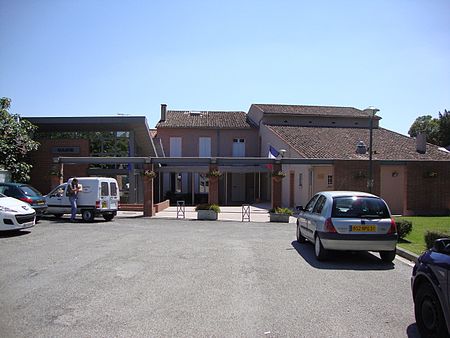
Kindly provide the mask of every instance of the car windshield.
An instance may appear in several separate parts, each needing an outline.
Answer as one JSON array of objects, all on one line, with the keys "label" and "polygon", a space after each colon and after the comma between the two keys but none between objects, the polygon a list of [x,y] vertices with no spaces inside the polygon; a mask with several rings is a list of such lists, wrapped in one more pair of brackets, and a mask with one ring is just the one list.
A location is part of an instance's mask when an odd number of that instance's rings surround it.
[{"label": "car windshield", "polygon": [[332,217],[339,218],[354,218],[352,217],[361,218],[390,218],[390,214],[386,205],[381,199],[374,197],[344,196],[346,197],[335,197],[333,200],[333,206]]},{"label": "car windshield", "polygon": [[24,186],[20,186],[20,190],[27,196],[32,197],[41,196],[41,193],[39,191],[32,187],[27,185],[22,185]]}]

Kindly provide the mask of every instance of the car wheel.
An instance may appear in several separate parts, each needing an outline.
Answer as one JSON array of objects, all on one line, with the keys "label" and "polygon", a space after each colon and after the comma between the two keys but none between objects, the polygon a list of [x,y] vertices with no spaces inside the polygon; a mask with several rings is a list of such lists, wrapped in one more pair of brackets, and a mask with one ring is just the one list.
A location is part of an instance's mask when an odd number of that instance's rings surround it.
[{"label": "car wheel", "polygon": [[383,251],[379,252],[381,260],[385,262],[391,263],[395,258],[396,254],[396,250],[392,250],[394,251]]},{"label": "car wheel", "polygon": [[114,217],[114,214],[103,214],[103,218],[107,221],[111,221]]},{"label": "car wheel", "polygon": [[302,235],[300,230],[300,226],[297,221],[297,227],[296,234],[297,242],[300,243],[304,243],[306,240],[306,238]]},{"label": "car wheel", "polygon": [[60,218],[64,215],[59,213],[58,214],[54,214],[54,217],[56,218]]},{"label": "car wheel", "polygon": [[317,259],[317,260],[321,261],[326,259],[327,255],[327,250],[325,249],[324,248],[318,235],[316,235],[315,238],[314,249],[315,247],[315,255]]},{"label": "car wheel", "polygon": [[439,301],[433,288],[428,282],[420,286],[414,299],[414,307],[416,322],[420,333],[422,337],[449,337],[442,309]]},{"label": "car wheel", "polygon": [[94,212],[91,210],[87,209],[82,211],[82,219],[86,222],[92,222],[94,219]]}]

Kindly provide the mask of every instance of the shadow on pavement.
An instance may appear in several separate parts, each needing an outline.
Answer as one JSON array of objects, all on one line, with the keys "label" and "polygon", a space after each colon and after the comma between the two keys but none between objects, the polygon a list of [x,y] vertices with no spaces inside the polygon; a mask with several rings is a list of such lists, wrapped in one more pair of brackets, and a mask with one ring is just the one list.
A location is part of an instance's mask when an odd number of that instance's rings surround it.
[{"label": "shadow on pavement", "polygon": [[44,216],[41,218],[53,223],[58,223],[63,224],[61,223],[68,224],[66,223],[81,224],[89,224],[100,223],[113,222],[114,218],[112,221],[107,221],[101,217],[97,217],[91,222],[84,222],[82,219],[78,218],[73,222],[70,221],[70,218],[66,217],[62,217],[58,218],[53,216]]},{"label": "shadow on pavement", "polygon": [[319,269],[342,270],[389,270],[394,269],[394,264],[384,262],[379,258],[368,252],[358,252],[336,251],[330,251],[327,260],[322,262],[317,260],[314,253],[314,246],[309,242],[303,243],[301,244],[294,240],[291,244],[293,247],[303,259],[313,267]]},{"label": "shadow on pavement", "polygon": [[7,238],[23,236],[31,233],[30,231],[26,230],[22,230],[18,229],[20,230],[13,230],[1,231],[0,234],[0,238]]}]

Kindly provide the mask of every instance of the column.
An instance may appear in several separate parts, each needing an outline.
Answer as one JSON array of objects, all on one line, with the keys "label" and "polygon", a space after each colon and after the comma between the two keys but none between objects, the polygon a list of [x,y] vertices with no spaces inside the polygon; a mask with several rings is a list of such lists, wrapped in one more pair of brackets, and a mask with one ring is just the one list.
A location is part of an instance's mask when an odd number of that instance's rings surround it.
[{"label": "column", "polygon": [[[208,203],[211,204],[219,204],[219,176],[213,176],[209,175],[209,184]],[[218,171],[218,168],[216,164],[210,164],[209,168],[209,172],[216,171]]]},{"label": "column", "polygon": [[[272,208],[282,207],[282,178],[280,177],[273,177],[272,175],[272,178],[271,183],[272,181],[271,198]],[[280,163],[275,163],[273,166],[273,172],[277,172],[282,170],[282,167]]]},{"label": "column", "polygon": [[[143,176],[144,188],[144,199],[143,206],[144,216],[149,217],[154,216],[154,212],[153,189],[153,184],[154,178],[153,176],[144,174]],[[144,173],[147,172],[153,172],[153,164],[145,164],[144,167]]]}]

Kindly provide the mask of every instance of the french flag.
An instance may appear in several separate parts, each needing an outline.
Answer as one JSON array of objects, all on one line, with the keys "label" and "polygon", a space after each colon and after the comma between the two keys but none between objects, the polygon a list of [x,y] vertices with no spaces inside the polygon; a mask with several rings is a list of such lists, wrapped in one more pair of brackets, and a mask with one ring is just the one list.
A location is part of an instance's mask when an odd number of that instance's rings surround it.
[{"label": "french flag", "polygon": [[276,159],[279,155],[280,153],[275,148],[270,145],[269,149],[268,158],[271,158]]},{"label": "french flag", "polygon": [[[269,147],[268,158],[276,159],[279,155],[280,153],[275,148],[270,145]],[[266,167],[270,170],[272,170],[273,166],[272,164],[267,164]]]}]

